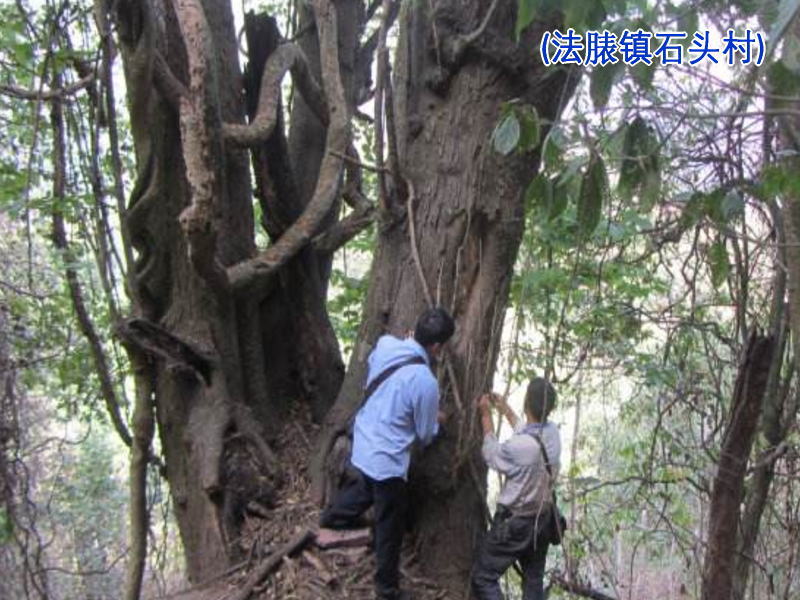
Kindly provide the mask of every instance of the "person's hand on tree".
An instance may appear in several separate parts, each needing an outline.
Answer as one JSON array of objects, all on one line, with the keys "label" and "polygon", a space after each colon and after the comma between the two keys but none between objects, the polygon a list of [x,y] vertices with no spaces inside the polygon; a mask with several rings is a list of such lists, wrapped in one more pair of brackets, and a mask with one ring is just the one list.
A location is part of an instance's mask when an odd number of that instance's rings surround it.
[{"label": "person's hand on tree", "polygon": [[477,404],[480,411],[489,413],[492,405],[492,393],[484,393],[478,397]]},{"label": "person's hand on tree", "polygon": [[491,405],[496,409],[501,410],[506,406],[506,402],[505,398],[501,395],[495,392],[491,392],[487,394],[490,398]]}]

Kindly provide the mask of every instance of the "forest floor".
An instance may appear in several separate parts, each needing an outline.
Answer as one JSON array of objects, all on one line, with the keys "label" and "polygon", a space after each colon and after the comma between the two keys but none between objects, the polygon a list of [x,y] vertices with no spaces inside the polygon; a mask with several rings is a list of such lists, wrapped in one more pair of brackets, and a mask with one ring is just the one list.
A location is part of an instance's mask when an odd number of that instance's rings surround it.
[{"label": "forest floor", "polygon": [[[273,507],[248,506],[242,537],[239,542],[247,560],[230,571],[226,576],[169,596],[169,600],[241,600],[243,591],[257,572],[285,549],[286,545],[306,531],[316,532],[318,528],[319,509],[312,500],[307,467],[319,427],[304,419],[292,419],[292,425],[280,436],[274,449],[281,464],[291,465]],[[322,550],[311,539],[302,549],[280,558],[275,568],[252,588],[249,599],[312,600],[346,599],[351,600],[372,600],[374,596],[373,578],[375,566],[372,548],[367,546]],[[411,592],[414,600],[447,600],[447,593],[422,576],[414,559],[410,541],[406,535],[401,570],[402,588]]]}]

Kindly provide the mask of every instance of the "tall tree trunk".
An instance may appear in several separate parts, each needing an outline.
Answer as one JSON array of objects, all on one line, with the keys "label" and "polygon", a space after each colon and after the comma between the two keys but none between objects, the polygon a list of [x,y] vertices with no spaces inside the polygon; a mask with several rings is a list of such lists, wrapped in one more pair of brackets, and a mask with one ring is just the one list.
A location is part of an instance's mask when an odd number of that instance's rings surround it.
[{"label": "tall tree trunk", "polygon": [[[236,532],[237,509],[245,487],[252,498],[270,494],[253,471],[235,482],[229,477],[232,439],[248,439],[262,463],[268,458],[257,423],[247,418],[245,373],[239,357],[239,329],[250,325],[239,320],[235,303],[216,292],[196,268],[202,258],[193,256],[178,219],[193,200],[187,171],[188,161],[194,159],[183,146],[191,141],[179,128],[179,112],[173,88],[191,80],[187,57],[191,50],[185,44],[172,3],[119,3],[116,15],[128,86],[132,128],[137,156],[138,176],[125,218],[125,226],[138,255],[129,282],[137,319],[121,329],[126,343],[158,357],[149,363],[150,373],[136,373],[141,380],[152,382],[156,417],[178,524],[184,546],[189,578],[193,581],[222,570],[236,552],[230,543]],[[232,147],[224,148],[212,140],[207,158],[213,161],[214,188],[212,194],[216,231],[215,259],[224,267],[253,255],[253,221],[246,151]],[[208,86],[211,99],[194,98],[199,105],[209,107],[208,120],[241,123],[244,114],[239,93],[240,74],[230,4],[223,0],[206,0],[203,4],[211,47]],[[262,464],[263,472],[270,473],[270,466]]]},{"label": "tall tree trunk", "polygon": [[[316,379],[326,391],[313,406],[321,417],[341,377],[341,362],[324,308],[324,283],[304,280],[312,239],[323,233],[340,195],[345,153],[350,143],[350,109],[342,86],[340,48],[351,54],[361,25],[341,28],[354,38],[339,44],[338,8],[329,0],[311,1],[319,43],[317,78],[301,48],[290,42],[279,43],[273,30],[273,48],[254,48],[262,73],[248,79],[248,89],[259,97],[250,124],[245,124],[237,43],[228,0],[153,0],[149,2],[118,1],[114,7],[125,70],[138,171],[124,224],[138,256],[129,276],[135,316],[117,327],[138,369],[142,415],[151,396],[191,581],[220,571],[240,553],[240,528],[248,501],[270,505],[280,476],[276,459],[265,440],[266,432],[276,433],[286,412],[270,393],[271,358],[296,345]],[[281,83],[289,71],[297,88],[325,126],[324,145],[310,196],[301,202],[296,196],[274,197],[276,170],[267,163],[286,155],[281,122]],[[247,148],[253,150],[263,212],[273,244],[256,253]],[[298,339],[277,337],[261,303],[278,289],[290,310],[282,318],[291,321]],[[132,460],[132,486],[141,493],[146,447]],[[291,178],[284,179],[284,191],[292,189]]]},{"label": "tall tree trunk", "polygon": [[512,270],[523,230],[523,191],[538,167],[538,153],[500,156],[492,149],[491,136],[505,102],[517,98],[536,107],[543,119],[555,120],[575,85],[564,71],[547,71],[534,59],[533,40],[539,39],[545,24],[537,23],[524,33],[519,45],[512,43],[516,1],[500,1],[478,41],[460,32],[475,31],[486,15],[489,2],[467,2],[448,1],[409,3],[401,17],[401,31],[395,70],[394,108],[401,175],[395,179],[375,252],[362,324],[338,402],[327,418],[314,466],[316,493],[322,494],[325,456],[356,407],[365,375],[367,355],[378,336],[386,332],[400,333],[412,327],[421,311],[431,302],[448,308],[457,320],[457,330],[449,348],[447,363],[438,368],[443,408],[451,416],[434,444],[414,457],[409,483],[413,509],[413,534],[418,557],[424,570],[458,597],[464,596],[474,552],[483,534],[485,521],[485,468],[479,454],[481,444],[473,402],[475,395],[491,386],[506,307]]},{"label": "tall tree trunk", "polygon": [[743,498],[746,467],[752,447],[775,346],[775,338],[763,337],[753,333],[746,347],[737,378],[731,409],[731,421],[726,429],[720,452],[711,498],[707,547],[704,563],[702,594],[703,600],[731,600],[734,587],[734,571],[736,566],[740,517],[740,505]]},{"label": "tall tree trunk", "polygon": [[776,206],[771,205],[779,248],[776,262],[770,331],[776,341],[775,350],[769,369],[769,373],[759,425],[764,447],[755,460],[751,482],[747,487],[744,507],[741,520],[739,546],[733,584],[733,600],[742,600],[746,598],[747,586],[753,565],[762,516],[768,504],[769,494],[775,474],[775,464],[787,449],[785,440],[795,422],[795,407],[797,400],[790,387],[795,370],[792,366],[785,374],[785,360],[789,331],[787,309],[785,300],[786,290],[785,251],[783,247],[785,238],[782,218]]}]

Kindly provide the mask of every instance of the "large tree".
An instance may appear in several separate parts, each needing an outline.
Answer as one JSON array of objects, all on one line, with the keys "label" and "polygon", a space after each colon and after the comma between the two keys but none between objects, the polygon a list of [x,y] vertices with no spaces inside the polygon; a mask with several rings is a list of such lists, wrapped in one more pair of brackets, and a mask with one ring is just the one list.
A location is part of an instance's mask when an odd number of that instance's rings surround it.
[{"label": "large tree", "polygon": [[339,399],[327,418],[316,462],[317,492],[321,492],[322,457],[327,454],[358,404],[369,350],[379,334],[407,330],[426,306],[437,304],[452,310],[458,328],[439,372],[443,406],[449,417],[443,433],[431,447],[416,458],[410,480],[414,511],[413,527],[421,563],[432,577],[458,594],[463,592],[476,546],[484,529],[485,468],[478,454],[480,444],[473,403],[475,395],[491,386],[501,335],[512,270],[523,231],[523,191],[538,167],[538,152],[521,152],[506,158],[493,149],[492,134],[505,103],[515,100],[550,121],[556,119],[575,83],[566,71],[547,71],[538,60],[534,49],[545,25],[539,22],[524,32],[517,44],[513,41],[516,12],[515,2],[449,1],[410,3],[402,16],[393,84],[395,136],[389,136],[390,145],[396,138],[396,162],[389,161],[392,175],[373,263],[361,328]]},{"label": "large tree", "polygon": [[[450,419],[440,440],[418,460],[410,483],[418,509],[414,525],[423,563],[454,592],[464,590],[473,550],[484,529],[484,492],[472,403],[473,395],[490,385],[497,355],[512,268],[523,230],[523,190],[537,169],[538,152],[532,147],[505,158],[492,149],[491,136],[505,104],[513,100],[552,122],[574,87],[566,70],[545,70],[535,52],[544,24],[536,21],[515,41],[517,4],[514,0],[410,2],[315,1],[301,5],[296,41],[283,40],[273,19],[247,18],[248,70],[241,76],[231,8],[227,0],[116,2],[113,15],[124,62],[138,174],[125,217],[125,236],[138,252],[128,280],[135,315],[119,328],[135,366],[138,395],[133,427],[132,530],[138,533],[128,597],[137,596],[144,548],[144,468],[157,424],[191,580],[222,570],[233,556],[244,504],[253,499],[268,502],[281,475],[268,440],[290,416],[291,401],[306,401],[317,419],[327,418],[315,464],[319,468],[359,399],[367,352],[379,333],[411,326],[425,305],[445,304],[457,318],[458,332],[439,374]],[[379,230],[361,331],[342,389],[342,361],[324,305],[332,253],[377,214]],[[362,164],[354,148],[350,124],[359,103],[375,94],[377,206],[364,199]],[[256,248],[250,161],[269,247]],[[387,48],[387,31],[400,11],[398,53],[392,69]],[[289,127],[284,126],[281,82],[291,72],[293,90]],[[348,219],[336,221],[340,199],[354,207]],[[381,24],[369,35],[364,27],[377,13]],[[375,89],[371,89],[370,72],[374,56],[378,62]]]}]

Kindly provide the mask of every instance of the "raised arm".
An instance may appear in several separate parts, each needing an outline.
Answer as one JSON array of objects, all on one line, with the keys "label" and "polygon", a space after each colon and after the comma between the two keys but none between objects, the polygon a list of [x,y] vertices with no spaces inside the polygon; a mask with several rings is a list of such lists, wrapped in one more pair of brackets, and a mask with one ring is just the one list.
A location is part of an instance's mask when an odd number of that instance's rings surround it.
[{"label": "raised arm", "polygon": [[489,395],[493,404],[501,415],[505,416],[512,429],[516,429],[519,422],[519,419],[515,412],[509,407],[505,398],[499,394],[491,393]]},{"label": "raised arm", "polygon": [[502,473],[509,473],[517,467],[506,450],[505,445],[499,443],[494,433],[491,412],[491,394],[483,394],[478,399],[478,409],[480,413],[483,435],[482,454],[488,466]]}]

